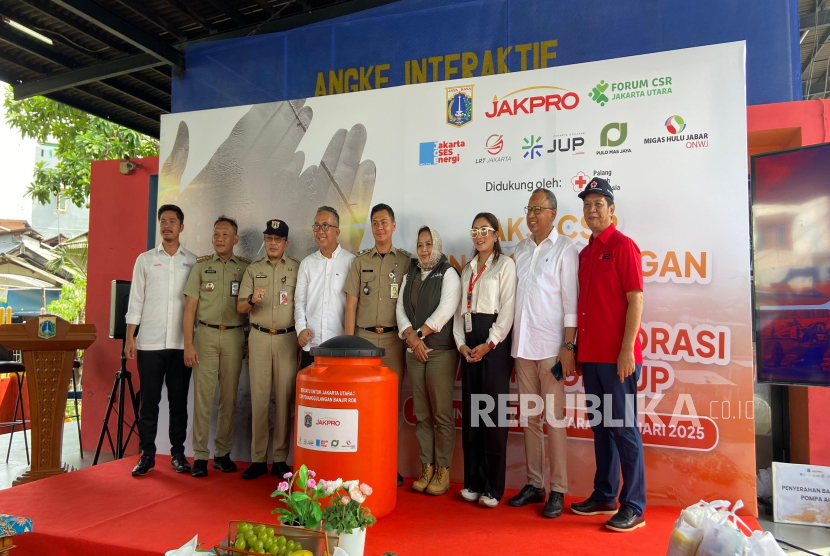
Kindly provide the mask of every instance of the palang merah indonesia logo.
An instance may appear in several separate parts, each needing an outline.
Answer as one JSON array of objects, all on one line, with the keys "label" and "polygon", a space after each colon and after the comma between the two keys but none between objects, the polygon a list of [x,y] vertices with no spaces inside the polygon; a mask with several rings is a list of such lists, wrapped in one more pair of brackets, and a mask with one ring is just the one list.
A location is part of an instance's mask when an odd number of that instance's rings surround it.
[{"label": "palang merah indonesia logo", "polygon": [[676,135],[683,132],[686,128],[686,124],[681,116],[675,115],[668,118],[664,124],[668,132],[673,135]]},{"label": "palang merah indonesia logo", "polygon": [[446,124],[459,128],[471,122],[473,118],[473,85],[467,86],[446,88]]}]

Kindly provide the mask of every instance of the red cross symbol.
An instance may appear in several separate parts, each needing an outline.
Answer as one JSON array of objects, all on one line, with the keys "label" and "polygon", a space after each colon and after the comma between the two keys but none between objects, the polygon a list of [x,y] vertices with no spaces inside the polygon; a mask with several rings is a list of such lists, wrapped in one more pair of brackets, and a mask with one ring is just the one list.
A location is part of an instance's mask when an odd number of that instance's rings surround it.
[{"label": "red cross symbol", "polygon": [[580,192],[583,188],[587,181],[586,176],[583,172],[579,172],[579,173],[571,179],[572,183],[576,192]]}]

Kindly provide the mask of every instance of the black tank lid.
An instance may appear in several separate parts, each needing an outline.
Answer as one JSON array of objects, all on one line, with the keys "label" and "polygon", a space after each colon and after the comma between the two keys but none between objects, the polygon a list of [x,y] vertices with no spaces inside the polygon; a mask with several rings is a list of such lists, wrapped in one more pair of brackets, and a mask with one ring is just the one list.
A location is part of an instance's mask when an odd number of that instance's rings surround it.
[{"label": "black tank lid", "polygon": [[385,349],[376,346],[366,339],[356,336],[342,335],[330,339],[324,342],[319,346],[311,349],[309,354],[313,357],[380,357],[385,356]]}]

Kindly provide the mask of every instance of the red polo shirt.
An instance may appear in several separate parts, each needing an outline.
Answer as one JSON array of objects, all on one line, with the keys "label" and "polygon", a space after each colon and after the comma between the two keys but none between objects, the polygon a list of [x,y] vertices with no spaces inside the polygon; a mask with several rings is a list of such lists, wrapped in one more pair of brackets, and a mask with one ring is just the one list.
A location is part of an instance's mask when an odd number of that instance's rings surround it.
[{"label": "red polo shirt", "polygon": [[[612,224],[596,238],[592,236],[588,244],[581,252],[579,258],[578,337],[578,358],[580,362],[607,363],[617,363],[624,336],[628,304],[626,292],[643,289],[643,281],[640,251],[634,241],[620,232]],[[642,363],[642,348],[638,333],[634,348],[635,363]]]}]

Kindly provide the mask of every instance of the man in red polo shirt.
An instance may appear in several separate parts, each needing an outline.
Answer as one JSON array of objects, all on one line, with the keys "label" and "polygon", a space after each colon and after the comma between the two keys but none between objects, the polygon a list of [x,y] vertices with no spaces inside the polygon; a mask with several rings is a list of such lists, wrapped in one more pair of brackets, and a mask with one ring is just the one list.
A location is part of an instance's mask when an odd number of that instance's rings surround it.
[{"label": "man in red polo shirt", "polygon": [[[646,503],[642,439],[637,424],[637,385],[642,367],[642,350],[639,338],[640,322],[643,304],[643,282],[640,251],[635,242],[618,231],[612,222],[614,204],[613,191],[606,180],[595,177],[579,195],[583,201],[583,216],[593,235],[579,256],[578,341],[578,359],[581,364],[586,396],[602,419],[593,427],[596,468],[593,493],[586,501],[571,504],[572,511],[579,515],[614,515],[605,524],[609,530],[627,532],[646,525],[643,514]],[[624,479],[620,490],[620,470]],[[617,510],[618,491],[620,506]]]}]

